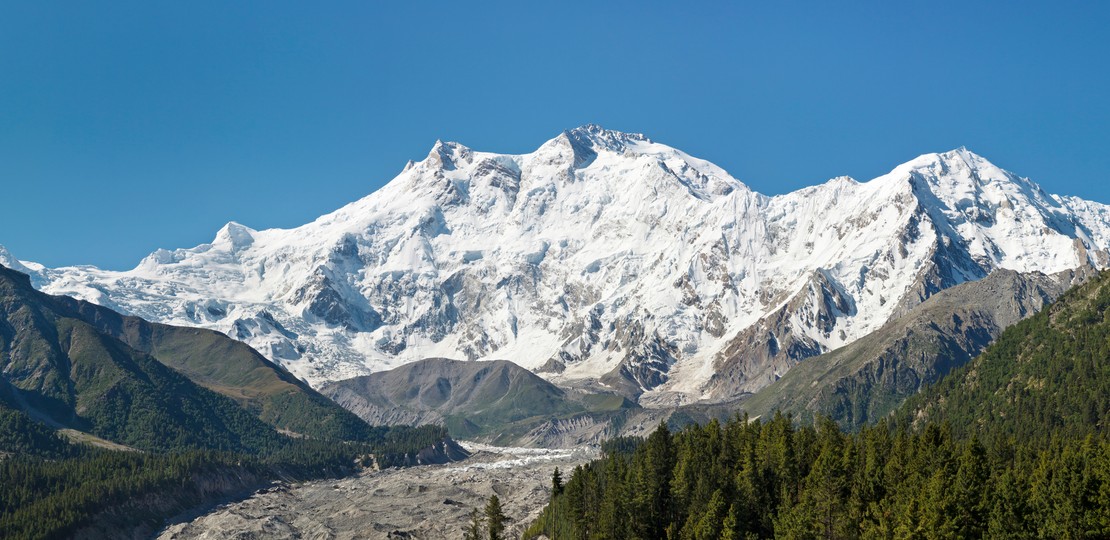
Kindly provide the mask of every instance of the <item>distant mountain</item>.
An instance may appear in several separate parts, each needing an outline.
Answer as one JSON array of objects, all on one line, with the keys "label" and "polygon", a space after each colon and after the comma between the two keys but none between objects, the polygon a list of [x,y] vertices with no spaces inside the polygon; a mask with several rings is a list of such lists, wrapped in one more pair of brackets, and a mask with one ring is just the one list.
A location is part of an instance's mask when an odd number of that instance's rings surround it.
[{"label": "distant mountain", "polygon": [[751,415],[767,417],[778,409],[804,419],[819,414],[827,416],[850,428],[858,428],[876,421],[891,412],[908,397],[979,355],[1005,329],[1037,312],[1054,300],[1073,284],[1083,281],[1092,272],[1066,272],[1060,275],[1026,274],[1000,270],[979,281],[965,283],[937,293],[904,315],[893,319],[877,331],[840,349],[806,360],[774,383],[742,402],[739,406]]},{"label": "distant mountain", "polygon": [[102,307],[65,297],[51,297],[33,289],[26,275],[0,266],[0,408],[23,412],[50,425],[84,431],[106,439],[142,449],[161,450],[189,447],[250,451],[277,446],[285,440],[273,427],[319,438],[368,440],[371,427],[267,361],[247,346],[215,332],[192,328],[176,328],[122,316]]},{"label": "distant mountain", "polygon": [[529,154],[505,155],[474,151],[460,144],[437,142],[425,159],[411,163],[379,191],[296,229],[257,231],[236,223],[228,223],[208,245],[153,253],[131,271],[113,272],[86,266],[52,269],[16,260],[44,291],[67,294],[149,320],[215,329],[247,343],[313,384],[381,371],[424,358],[508,359],[557,383],[599,382],[651,405],[730,399],[767,387],[805,359],[852,344],[946,288],[983,278],[998,269],[1049,274],[1110,263],[1110,206],[1052,194],[964,149],[921,156],[868,183],[842,178],[774,198],[756,193],[715,165],[639,135],[610,131],[591,125],[564,132]]},{"label": "distant mountain", "polygon": [[1006,330],[984,353],[906,402],[896,413],[896,418],[907,424],[917,425],[927,421],[948,423],[956,436],[992,436],[1027,444],[1037,440],[1043,446],[1053,439],[1081,439],[1090,434],[1106,435],[1110,430],[1110,331],[1110,272],[1104,272],[1085,284],[1071,289],[1046,309]]},{"label": "distant mountain", "polygon": [[325,384],[321,391],[371,424],[380,425],[400,425],[445,424],[454,437],[481,438],[497,442],[520,444],[526,441],[538,441],[556,445],[559,433],[544,434],[544,430],[564,430],[576,432],[575,437],[607,430],[609,419],[635,406],[619,395],[581,392],[562,389],[509,361],[461,361],[445,359],[424,359],[388,371]]}]

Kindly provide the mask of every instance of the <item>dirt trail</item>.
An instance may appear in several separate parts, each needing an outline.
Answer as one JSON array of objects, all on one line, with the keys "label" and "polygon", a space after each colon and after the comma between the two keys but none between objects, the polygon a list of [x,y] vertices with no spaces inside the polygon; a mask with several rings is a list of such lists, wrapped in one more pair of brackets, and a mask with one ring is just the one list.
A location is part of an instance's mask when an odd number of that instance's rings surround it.
[{"label": "dirt trail", "polygon": [[552,450],[505,448],[463,443],[474,455],[463,462],[370,472],[349,478],[292,485],[278,484],[243,501],[220,507],[189,522],[171,526],[160,533],[159,539],[374,539],[400,538],[417,539],[460,539],[471,509],[483,507],[490,494],[497,493],[506,514],[511,518],[510,538],[517,537],[526,525],[534,519],[548,499],[551,476],[555,467],[568,471],[599,456],[595,448],[560,449]]}]

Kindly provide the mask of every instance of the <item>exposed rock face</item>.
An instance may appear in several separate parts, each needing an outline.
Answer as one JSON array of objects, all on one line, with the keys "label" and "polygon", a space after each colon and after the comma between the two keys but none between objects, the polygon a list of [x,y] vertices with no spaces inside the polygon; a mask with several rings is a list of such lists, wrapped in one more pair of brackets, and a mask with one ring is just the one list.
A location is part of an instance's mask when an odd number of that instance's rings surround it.
[{"label": "exposed rock face", "polygon": [[363,395],[349,388],[338,386],[332,386],[330,382],[324,389],[325,394],[338,404],[354,413],[368,423],[372,425],[415,425],[438,424],[443,423],[443,415],[433,410],[413,409],[397,405],[376,404]]},{"label": "exposed rock face", "polygon": [[[730,341],[717,358],[715,373],[710,382],[711,393],[718,399],[731,398],[763,388],[778,379],[800,361],[819,354],[824,350],[823,343],[834,338],[837,319],[855,314],[855,305],[851,297],[843,293],[824,271],[817,271],[803,289],[781,308],[740,333]],[[806,329],[814,330],[816,334],[806,335]]]},{"label": "exposed rock face", "polygon": [[470,453],[461,445],[452,439],[448,439],[426,448],[422,449],[414,455],[407,455],[405,461],[398,466],[414,466],[440,464],[438,465],[462,461],[469,457]]},{"label": "exposed rock face", "polygon": [[1085,280],[1095,272],[1090,269],[1051,275],[998,271],[979,281],[966,283],[940,292],[905,314],[892,320],[872,334],[840,349],[807,360],[773,384],[762,389],[740,406],[753,415],[769,414],[778,408],[805,417],[820,412],[850,427],[857,427],[875,421],[892,410],[907,397],[978,355],[1005,329],[1040,310],[1072,286]]},{"label": "exposed rock face", "polygon": [[513,443],[526,447],[537,448],[572,448],[589,444],[597,444],[620,434],[618,426],[604,415],[581,414],[573,417],[560,419],[559,418],[547,420],[515,439]]}]

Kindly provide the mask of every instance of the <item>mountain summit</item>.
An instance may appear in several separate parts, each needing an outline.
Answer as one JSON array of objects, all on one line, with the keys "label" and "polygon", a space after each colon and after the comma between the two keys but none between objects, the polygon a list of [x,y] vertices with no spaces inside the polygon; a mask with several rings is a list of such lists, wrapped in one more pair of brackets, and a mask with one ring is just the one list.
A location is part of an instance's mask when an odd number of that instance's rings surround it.
[{"label": "mountain summit", "polygon": [[298,228],[255,231],[229,222],[209,245],[154,253],[129,272],[111,272],[89,267],[47,268],[24,264],[44,291],[75,296],[160,322],[217,329],[248,343],[313,384],[390,368],[423,358],[507,359],[559,381],[589,380],[641,396],[641,403],[727,397],[767,386],[803,359],[854,342],[943,289],[984,277],[996,269],[1051,273],[1083,266],[1107,267],[1110,242],[1110,209],[1102,204],[1056,196],[964,149],[923,155],[868,183],[842,178],[773,198],[754,192],[716,165],[644,137],[588,125],[562,133],[526,155],[505,155],[475,151],[456,143],[437,142],[425,160],[411,163],[381,190]]}]

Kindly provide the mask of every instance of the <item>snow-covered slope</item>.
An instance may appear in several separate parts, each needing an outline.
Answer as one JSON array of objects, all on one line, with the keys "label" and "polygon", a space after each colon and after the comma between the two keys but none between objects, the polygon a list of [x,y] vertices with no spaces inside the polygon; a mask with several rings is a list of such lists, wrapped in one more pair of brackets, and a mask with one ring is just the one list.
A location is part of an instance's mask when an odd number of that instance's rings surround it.
[{"label": "snow-covered slope", "polygon": [[1053,195],[965,150],[924,155],[864,184],[845,177],[775,198],[755,193],[719,167],[638,135],[608,131],[592,125],[562,133],[528,155],[503,155],[474,151],[456,143],[438,142],[423,161],[411,163],[381,190],[299,228],[256,231],[234,222],[220,230],[211,244],[151,254],[132,271],[112,272],[89,267],[47,268],[23,262],[45,292],[72,295],[159,322],[214,328],[245,341],[312,383],[369,373],[427,357],[508,359],[558,380],[591,379],[645,394],[643,402],[721,397],[767,385],[801,359],[852,342],[941,289],[983,277],[996,268],[1050,273],[1087,264],[1105,267],[1110,236],[1110,207]]}]

